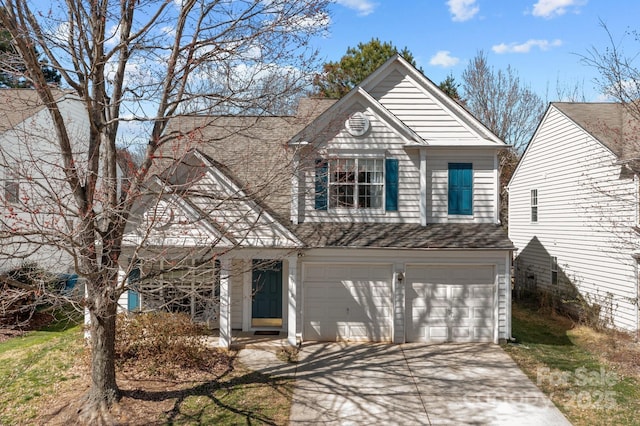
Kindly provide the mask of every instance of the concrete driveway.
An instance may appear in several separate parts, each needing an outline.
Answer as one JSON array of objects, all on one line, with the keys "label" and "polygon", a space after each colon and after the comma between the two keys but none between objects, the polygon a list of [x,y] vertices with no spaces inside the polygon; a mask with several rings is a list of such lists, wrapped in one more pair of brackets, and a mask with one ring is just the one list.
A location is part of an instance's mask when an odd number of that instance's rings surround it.
[{"label": "concrete driveway", "polygon": [[295,373],[296,381],[290,420],[292,425],[314,424],[337,425],[458,425],[462,424],[483,425],[571,425],[551,402],[524,374],[499,346],[489,344],[401,345],[318,343],[303,345]]}]

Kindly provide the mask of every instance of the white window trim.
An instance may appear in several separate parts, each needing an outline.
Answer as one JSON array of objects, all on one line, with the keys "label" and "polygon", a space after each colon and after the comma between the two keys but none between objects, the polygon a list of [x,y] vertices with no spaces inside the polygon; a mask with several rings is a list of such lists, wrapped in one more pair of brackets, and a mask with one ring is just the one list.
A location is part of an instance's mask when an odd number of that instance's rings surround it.
[{"label": "white window trim", "polygon": [[[20,202],[20,183],[19,179],[13,178],[6,178],[3,183],[3,196],[6,203],[11,204],[16,204]],[[10,191],[9,186],[14,184],[15,192]]]},{"label": "white window trim", "polygon": [[[386,198],[386,165],[385,156],[375,155],[369,153],[361,155],[357,155],[348,153],[344,156],[342,152],[341,155],[329,157],[327,160],[328,165],[327,188],[327,212],[346,214],[352,213],[373,214],[385,214]],[[382,165],[381,202],[381,208],[353,207],[354,208],[345,207],[331,207],[331,187],[337,183],[331,183],[331,162],[343,159],[356,160],[356,170],[358,159],[372,160],[372,159],[381,161]],[[354,187],[354,198],[357,203],[357,178]]]},{"label": "white window trim", "polygon": [[[531,189],[529,194],[530,196],[530,207],[529,211],[530,215],[530,222],[533,223],[538,223],[539,221],[539,201],[538,188],[533,188],[535,189]],[[533,210],[535,207],[535,221],[534,219]],[[534,192],[535,194],[535,205],[534,202]]]}]

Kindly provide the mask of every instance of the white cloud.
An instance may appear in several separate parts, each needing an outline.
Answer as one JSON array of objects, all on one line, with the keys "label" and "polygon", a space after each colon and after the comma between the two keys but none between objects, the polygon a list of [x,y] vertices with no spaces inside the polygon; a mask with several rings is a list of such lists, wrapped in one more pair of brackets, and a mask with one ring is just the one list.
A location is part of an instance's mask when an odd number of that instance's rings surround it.
[{"label": "white cloud", "polygon": [[438,51],[435,55],[430,58],[429,64],[435,66],[447,67],[451,67],[459,63],[459,58],[453,57],[450,55],[450,51]]},{"label": "white cloud", "polygon": [[452,15],[453,15],[452,19],[453,21],[462,22],[472,19],[479,11],[479,7],[476,3],[476,0],[448,0],[447,4]]},{"label": "white cloud", "polygon": [[539,0],[534,4],[532,14],[535,16],[546,18],[551,18],[565,14],[567,12],[567,8],[572,7],[576,8],[585,4],[586,4],[586,0]]},{"label": "white cloud", "polygon": [[358,16],[366,16],[372,13],[378,4],[368,0],[336,0],[336,3],[341,5],[345,7],[357,11]]},{"label": "white cloud", "polygon": [[120,37],[119,26],[115,24],[110,26],[110,27],[106,29],[105,40],[105,45],[112,47],[117,45],[120,41]]},{"label": "white cloud", "polygon": [[544,51],[548,50],[554,47],[562,46],[562,42],[559,38],[552,41],[531,39],[521,44],[513,43],[506,44],[504,43],[492,46],[492,51],[498,54],[511,53],[529,53],[532,48],[537,47],[541,50]]}]

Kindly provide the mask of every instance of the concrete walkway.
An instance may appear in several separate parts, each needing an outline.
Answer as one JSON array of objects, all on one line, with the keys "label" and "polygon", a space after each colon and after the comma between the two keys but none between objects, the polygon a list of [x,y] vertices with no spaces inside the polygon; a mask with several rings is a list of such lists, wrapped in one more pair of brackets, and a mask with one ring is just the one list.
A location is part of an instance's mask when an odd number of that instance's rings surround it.
[{"label": "concrete walkway", "polygon": [[292,425],[494,425],[570,425],[563,415],[541,391],[533,384],[499,346],[490,344],[447,344],[439,345],[407,344],[403,345],[369,344],[314,343],[302,345],[298,364],[288,364],[278,359],[272,351],[247,348],[240,351],[240,360],[250,368],[275,376],[296,376],[290,420]]}]

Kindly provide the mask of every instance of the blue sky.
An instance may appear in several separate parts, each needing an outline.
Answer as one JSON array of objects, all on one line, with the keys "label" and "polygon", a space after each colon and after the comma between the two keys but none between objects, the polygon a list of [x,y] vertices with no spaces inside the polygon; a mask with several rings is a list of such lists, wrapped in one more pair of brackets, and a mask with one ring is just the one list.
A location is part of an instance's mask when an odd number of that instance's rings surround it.
[{"label": "blue sky", "polygon": [[609,38],[599,22],[604,22],[616,41],[630,55],[640,53],[640,42],[636,42],[633,35],[624,35],[628,30],[640,30],[640,1],[633,0],[338,0],[331,8],[331,23],[327,37],[319,41],[318,46],[323,57],[329,60],[338,60],[348,48],[376,37],[383,41],[389,41],[399,48],[408,47],[427,76],[436,83],[442,82],[450,72],[460,83],[463,70],[480,49],[486,51],[490,64],[497,69],[511,65],[518,73],[522,81],[528,84],[546,101],[557,100],[556,84],[572,88],[578,83],[589,101],[601,100],[593,82],[597,72],[581,63],[579,55],[585,55],[590,48],[605,49],[609,44]]}]

